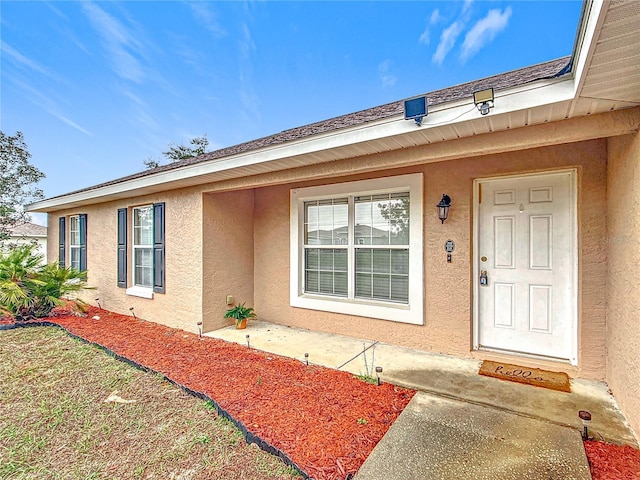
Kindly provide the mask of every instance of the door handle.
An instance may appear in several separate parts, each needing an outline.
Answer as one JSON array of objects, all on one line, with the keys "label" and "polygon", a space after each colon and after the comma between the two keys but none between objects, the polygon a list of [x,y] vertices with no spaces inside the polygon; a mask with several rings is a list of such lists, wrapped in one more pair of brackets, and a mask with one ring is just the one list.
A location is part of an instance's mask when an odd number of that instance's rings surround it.
[{"label": "door handle", "polygon": [[481,270],[480,275],[480,285],[484,286],[488,285],[488,280],[487,271],[485,270]]}]

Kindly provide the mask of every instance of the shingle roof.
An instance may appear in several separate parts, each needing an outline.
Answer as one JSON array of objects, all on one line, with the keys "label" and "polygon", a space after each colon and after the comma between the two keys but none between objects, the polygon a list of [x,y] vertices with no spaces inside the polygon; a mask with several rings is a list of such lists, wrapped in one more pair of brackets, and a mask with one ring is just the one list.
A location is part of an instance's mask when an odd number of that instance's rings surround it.
[{"label": "shingle roof", "polygon": [[16,225],[11,231],[10,236],[15,237],[21,236],[32,237],[47,237],[47,227],[27,222],[20,224]]},{"label": "shingle roof", "polygon": [[[240,144],[228,147],[133,174],[52,198],[57,198],[76,193],[88,191],[184,167],[274,146],[316,135],[364,124],[398,115],[404,115],[404,99],[398,101],[295,128]],[[432,106],[471,97],[475,91],[493,87],[495,91],[511,88],[538,80],[560,76],[568,72],[571,58],[565,57],[555,60],[447,88],[426,93],[428,104]]]}]

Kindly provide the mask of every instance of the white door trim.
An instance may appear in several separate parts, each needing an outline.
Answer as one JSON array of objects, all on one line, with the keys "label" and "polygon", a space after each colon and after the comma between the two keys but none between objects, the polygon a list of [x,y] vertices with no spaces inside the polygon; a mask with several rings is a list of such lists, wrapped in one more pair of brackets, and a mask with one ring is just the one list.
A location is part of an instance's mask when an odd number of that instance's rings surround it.
[{"label": "white door trim", "polygon": [[[570,274],[571,295],[572,303],[571,334],[571,357],[568,362],[573,366],[578,366],[578,237],[577,168],[522,174],[477,178],[473,181],[473,250],[472,261],[473,289],[472,308],[473,312],[472,327],[473,350],[480,351],[479,340],[479,235],[479,183],[495,180],[503,180],[507,178],[517,179],[535,176],[539,177],[563,173],[569,173],[571,186],[570,191],[570,214],[571,222],[570,229],[572,257],[571,262],[572,268]],[[534,355],[520,355],[513,353],[518,356],[537,357]]]}]

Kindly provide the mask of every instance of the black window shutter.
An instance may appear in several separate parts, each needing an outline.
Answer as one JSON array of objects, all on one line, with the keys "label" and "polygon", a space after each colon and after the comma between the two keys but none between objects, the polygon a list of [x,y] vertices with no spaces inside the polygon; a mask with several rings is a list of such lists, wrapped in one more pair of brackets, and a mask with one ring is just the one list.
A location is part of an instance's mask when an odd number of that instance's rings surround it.
[{"label": "black window shutter", "polygon": [[127,284],[127,208],[118,209],[117,234],[117,287],[126,288]]},{"label": "black window shutter", "polygon": [[66,226],[65,217],[60,217],[59,220],[59,263],[60,267],[65,268],[65,248]]},{"label": "black window shutter", "polygon": [[87,270],[87,214],[79,214],[80,244],[80,251],[79,266],[79,270],[83,272]]},{"label": "black window shutter", "polygon": [[154,233],[153,248],[153,291],[157,293],[165,293],[165,203],[157,203],[153,205],[153,229]]}]

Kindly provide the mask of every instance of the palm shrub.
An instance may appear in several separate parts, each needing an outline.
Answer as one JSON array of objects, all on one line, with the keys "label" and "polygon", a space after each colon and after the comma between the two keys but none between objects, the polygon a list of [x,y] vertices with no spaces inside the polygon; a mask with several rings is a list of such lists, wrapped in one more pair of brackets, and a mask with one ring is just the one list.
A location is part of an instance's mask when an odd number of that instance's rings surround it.
[{"label": "palm shrub", "polygon": [[[6,253],[0,253],[0,312],[21,321],[48,316],[53,308],[65,304],[64,297],[88,288],[86,284],[86,272],[82,272],[70,267],[66,268],[54,263],[42,265],[43,256],[34,252],[34,245],[22,245],[11,249]],[[78,308],[83,309],[83,301],[74,299],[74,303]]]}]

